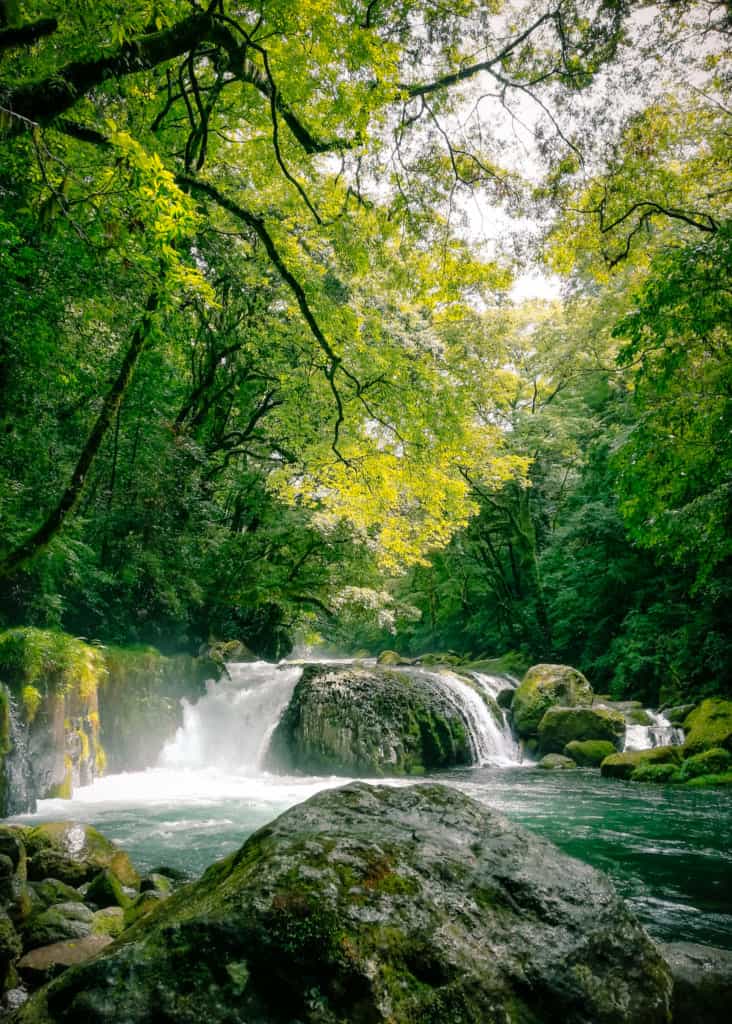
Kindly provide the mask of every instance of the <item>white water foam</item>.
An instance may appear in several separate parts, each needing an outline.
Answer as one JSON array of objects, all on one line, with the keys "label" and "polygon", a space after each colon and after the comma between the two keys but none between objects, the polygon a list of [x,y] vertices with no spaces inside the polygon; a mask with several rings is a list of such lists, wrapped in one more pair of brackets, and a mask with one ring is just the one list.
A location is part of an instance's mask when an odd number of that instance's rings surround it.
[{"label": "white water foam", "polygon": [[228,674],[218,682],[208,682],[206,694],[194,704],[183,701],[183,725],[178,729],[175,739],[164,746],[158,765],[171,768],[219,768],[235,774],[258,774],[273,730],[290,699],[303,667],[295,665],[275,665],[265,662],[228,664]]},{"label": "white water foam", "polygon": [[[438,684],[444,694],[466,723],[475,765],[516,765],[519,761],[519,749],[511,734],[504,716],[503,726],[500,727],[479,691],[453,672],[429,672],[423,669],[411,669],[429,678]],[[483,685],[473,673],[477,685],[493,698],[489,682]]]},{"label": "white water foam", "polygon": [[627,724],[626,729],[624,747],[624,751],[635,751],[651,749],[661,746],[678,745],[684,743],[684,733],[682,729],[673,726],[662,712],[656,712],[650,709],[644,709],[651,721],[651,725],[639,725]]}]

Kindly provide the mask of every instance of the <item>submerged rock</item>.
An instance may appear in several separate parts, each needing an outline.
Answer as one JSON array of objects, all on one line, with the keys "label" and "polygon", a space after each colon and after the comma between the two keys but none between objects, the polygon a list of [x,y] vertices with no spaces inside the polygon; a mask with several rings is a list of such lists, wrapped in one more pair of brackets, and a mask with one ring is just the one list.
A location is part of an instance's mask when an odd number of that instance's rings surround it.
[{"label": "submerged rock", "polygon": [[688,943],[675,943],[662,946],[661,950],[670,967],[674,983],[673,994],[673,1024],[718,1024],[728,1018],[732,1001],[732,951]]},{"label": "submerged rock", "polygon": [[371,775],[421,774],[425,771],[472,763],[472,755],[465,723],[459,711],[438,682],[426,675],[351,666],[347,668],[314,665],[306,667],[289,704],[273,734],[267,761],[274,770],[296,770],[318,774]]},{"label": "submerged rock", "polygon": [[557,704],[566,707],[589,706],[593,703],[593,691],[587,679],[578,671],[568,666],[544,664],[531,667],[516,690],[512,704],[512,718],[515,727],[520,736],[525,737],[536,735],[541,721],[546,711]]},{"label": "submerged rock", "polygon": [[561,1022],[573,1024],[667,1024],[672,980],[659,952],[601,873],[561,853],[551,844],[460,793],[437,784],[403,788],[372,787],[361,783],[316,795],[252,836],[238,852],[211,867],[199,881],[173,895],[151,918],[139,922],[96,959],[67,971],[17,1012],[18,1023],[148,1024],[152,1021],[270,1024],[492,1024]]},{"label": "submerged rock", "polygon": [[619,712],[599,707],[587,707],[569,708],[556,706],[548,709],[539,723],[538,730],[540,749],[543,753],[561,753],[567,745],[573,741],[602,740],[613,743],[615,749],[621,746],[625,731],[625,719]]}]

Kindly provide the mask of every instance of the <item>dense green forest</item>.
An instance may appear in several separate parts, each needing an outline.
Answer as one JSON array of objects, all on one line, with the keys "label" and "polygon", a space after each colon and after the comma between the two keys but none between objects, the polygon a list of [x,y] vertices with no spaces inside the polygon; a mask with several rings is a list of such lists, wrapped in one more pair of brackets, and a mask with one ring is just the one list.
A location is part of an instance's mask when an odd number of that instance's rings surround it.
[{"label": "dense green forest", "polygon": [[[669,691],[711,693],[730,689],[732,292],[730,8],[718,0],[645,4],[626,0],[212,0],[58,0],[2,0],[0,24],[0,624],[52,627],[95,640],[194,651],[210,638],[240,638],[262,656],[277,657],[315,638],[350,649],[446,650],[571,663],[589,674],[596,689],[655,700]],[[530,270],[558,286],[522,300],[511,286]]]}]

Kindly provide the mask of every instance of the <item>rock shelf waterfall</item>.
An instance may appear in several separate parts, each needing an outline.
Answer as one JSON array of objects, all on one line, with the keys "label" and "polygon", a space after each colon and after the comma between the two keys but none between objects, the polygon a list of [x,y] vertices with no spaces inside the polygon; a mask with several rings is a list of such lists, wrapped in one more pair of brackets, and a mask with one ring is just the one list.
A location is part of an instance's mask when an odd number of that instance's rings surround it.
[{"label": "rock shelf waterfall", "polygon": [[[164,747],[159,760],[160,767],[182,769],[217,768],[240,774],[256,775],[260,773],[271,735],[294,690],[303,670],[301,664],[230,663],[224,676],[217,682],[209,681],[206,694],[195,704],[184,703],[184,721],[175,738]],[[515,684],[509,679],[473,673],[470,680],[451,672],[431,672],[417,667],[404,670],[428,678],[437,683],[446,698],[459,713],[465,724],[476,765],[508,765],[520,762],[520,752],[504,713],[496,702],[497,694]]]},{"label": "rock shelf waterfall", "polygon": [[226,674],[217,682],[210,681],[205,695],[195,704],[184,703],[184,721],[175,738],[162,751],[159,764],[163,767],[178,768],[199,768],[216,767],[239,774],[257,774],[268,745],[270,736],[302,673],[302,665],[275,665],[265,662],[249,663],[228,663]]},{"label": "rock shelf waterfall", "polygon": [[433,672],[414,668],[407,671],[420,673],[437,683],[447,698],[460,714],[468,730],[475,765],[516,765],[522,761],[518,744],[512,734],[510,726],[503,710],[496,702],[496,696],[502,690],[515,687],[515,680],[472,672],[469,680],[452,672]]},{"label": "rock shelf waterfall", "polygon": [[650,721],[651,725],[641,725],[627,724],[626,729],[624,751],[636,751],[655,748],[661,746],[678,745],[684,742],[684,731],[673,726],[666,716],[647,708],[645,713]]}]

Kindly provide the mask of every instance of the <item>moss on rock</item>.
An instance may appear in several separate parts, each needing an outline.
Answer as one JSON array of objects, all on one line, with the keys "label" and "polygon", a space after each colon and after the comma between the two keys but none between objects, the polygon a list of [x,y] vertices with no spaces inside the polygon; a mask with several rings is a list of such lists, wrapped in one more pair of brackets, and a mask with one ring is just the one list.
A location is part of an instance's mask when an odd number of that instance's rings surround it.
[{"label": "moss on rock", "polygon": [[319,774],[367,775],[419,775],[426,771],[472,763],[472,753],[465,724],[455,704],[437,678],[421,673],[390,671],[381,667],[369,669],[353,666],[346,668],[311,665],[306,667],[289,704],[273,734],[268,755],[268,765],[274,770],[296,770]]},{"label": "moss on rock", "polygon": [[687,716],[684,722],[686,737],[684,747],[687,758],[713,748],[721,748],[732,752],[732,701],[719,698],[710,698],[705,700]]},{"label": "moss on rock", "polygon": [[34,880],[56,878],[74,887],[89,881],[103,869],[109,869],[123,885],[139,886],[139,876],[126,853],[90,825],[64,821],[43,824],[22,830],[23,840],[29,855],[28,870],[29,877]]},{"label": "moss on rock", "polygon": [[599,767],[603,760],[617,752],[615,744],[607,740],[573,740],[567,744],[563,753],[574,760],[579,767]]},{"label": "moss on rock", "polygon": [[670,763],[660,764],[655,764],[646,762],[639,765],[632,773],[630,777],[631,781],[660,784],[676,782],[680,781],[680,772],[678,766]]},{"label": "moss on rock", "polygon": [[681,776],[684,781],[706,775],[720,775],[730,771],[732,764],[732,755],[726,750],[722,748],[710,748],[685,760],[681,768]]},{"label": "moss on rock", "polygon": [[511,710],[513,723],[520,736],[525,737],[536,735],[541,721],[546,711],[557,704],[566,707],[588,706],[592,704],[593,698],[592,688],[586,678],[578,671],[568,666],[560,665],[540,664],[530,668],[515,692]]},{"label": "moss on rock", "polygon": [[557,753],[549,753],[542,757],[536,767],[543,770],[557,770],[572,769],[577,767],[577,763],[570,757]]},{"label": "moss on rock", "polygon": [[628,751],[612,755],[604,759],[600,766],[602,775],[607,777],[623,779],[630,779],[634,771],[643,764],[666,764],[679,765],[682,758],[682,752],[680,747],[672,746],[666,746],[637,751]]},{"label": "moss on rock", "polygon": [[96,959],[70,969],[18,1011],[16,1024],[71,1024],[82,1020],[102,1024],[147,1024],[152,1020],[216,1024],[255,1020],[275,1024],[393,1023],[400,1024],[497,1024],[511,1020],[532,1024],[547,1020],[667,1024],[671,989],[670,977],[660,954],[604,876],[470,798],[444,786],[378,787],[356,784],[310,798],[252,836],[239,851],[209,869],[199,881],[169,898],[154,915],[138,921]]},{"label": "moss on rock", "polygon": [[559,753],[572,741],[602,740],[611,742],[616,750],[621,745],[625,732],[625,719],[621,713],[604,708],[588,707],[571,708],[561,707],[551,707],[545,712],[538,726],[538,737],[541,751],[545,753]]}]

